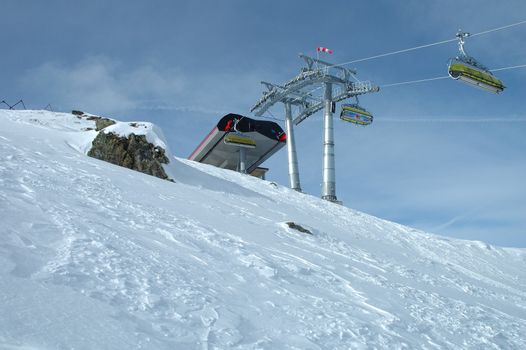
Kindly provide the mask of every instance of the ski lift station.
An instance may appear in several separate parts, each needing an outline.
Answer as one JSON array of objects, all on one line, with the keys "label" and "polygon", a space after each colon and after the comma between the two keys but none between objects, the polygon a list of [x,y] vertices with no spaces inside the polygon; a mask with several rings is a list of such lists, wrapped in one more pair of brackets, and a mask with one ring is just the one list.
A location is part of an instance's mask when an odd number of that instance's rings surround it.
[{"label": "ski lift station", "polygon": [[192,153],[188,159],[203,163],[252,175],[264,179],[267,168],[258,167],[286,144],[286,135],[281,127],[275,122],[252,119],[241,115],[231,113],[224,116],[219,121]]},{"label": "ski lift station", "polygon": [[[282,86],[266,82],[261,82],[269,90],[264,92],[262,97],[251,110],[257,116],[262,116],[269,108],[278,103],[284,104],[285,112],[286,134],[276,122],[257,120],[236,114],[229,114],[223,117],[192,153],[188,159],[264,178],[267,169],[258,166],[287,144],[290,188],[301,191],[294,135],[293,124],[298,124],[316,112],[324,109],[324,157],[322,198],[337,203],[335,188],[333,117],[336,102],[351,98],[355,99],[357,103],[344,105],[340,115],[340,119],[359,125],[369,125],[373,118],[369,112],[358,105],[358,95],[379,91],[378,87],[368,82],[358,81],[355,71],[334,65],[316,58],[312,58],[303,54],[299,56],[305,61],[306,67],[301,68],[300,73]],[[316,90],[323,89],[324,93],[321,99],[309,92],[304,91],[313,88]],[[293,116],[292,107],[296,107],[297,113]]]}]

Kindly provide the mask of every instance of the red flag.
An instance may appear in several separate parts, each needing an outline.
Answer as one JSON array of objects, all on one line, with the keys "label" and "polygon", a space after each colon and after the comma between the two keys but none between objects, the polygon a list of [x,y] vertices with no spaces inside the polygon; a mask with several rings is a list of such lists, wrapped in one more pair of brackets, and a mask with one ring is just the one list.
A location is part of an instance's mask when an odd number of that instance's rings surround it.
[{"label": "red flag", "polygon": [[330,54],[334,53],[333,52],[331,49],[323,47],[317,47],[317,52],[324,52]]}]

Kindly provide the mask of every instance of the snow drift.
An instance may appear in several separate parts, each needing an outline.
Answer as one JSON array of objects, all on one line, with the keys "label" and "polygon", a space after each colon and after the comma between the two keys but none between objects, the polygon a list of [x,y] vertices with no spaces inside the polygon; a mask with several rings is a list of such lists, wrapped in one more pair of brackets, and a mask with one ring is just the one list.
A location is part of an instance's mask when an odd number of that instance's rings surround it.
[{"label": "snow drift", "polygon": [[[171,163],[164,166],[173,183],[85,156],[97,132],[89,130],[95,123],[67,114],[38,111],[0,111],[0,309],[0,348],[11,349],[391,349],[417,348],[426,349],[524,349],[526,345],[526,250],[506,249],[479,242],[443,238],[389,222],[251,177],[176,158],[167,153]],[[146,134],[166,146],[164,138],[151,127]],[[307,234],[288,227],[287,222],[293,222],[313,233]],[[112,128],[127,133],[118,125]]]}]

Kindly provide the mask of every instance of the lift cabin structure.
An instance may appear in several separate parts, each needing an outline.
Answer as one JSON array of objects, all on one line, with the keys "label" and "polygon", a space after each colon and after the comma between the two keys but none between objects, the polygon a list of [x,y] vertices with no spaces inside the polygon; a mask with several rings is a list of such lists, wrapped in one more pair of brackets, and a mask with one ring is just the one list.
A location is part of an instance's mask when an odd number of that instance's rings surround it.
[{"label": "lift cabin structure", "polygon": [[460,55],[451,59],[448,65],[448,73],[450,77],[456,80],[459,80],[467,84],[495,93],[501,93],[505,87],[502,82],[498,79],[483,65],[474,58],[470,56],[466,53],[464,48],[465,40],[471,34],[459,31],[456,36],[459,41],[459,47]]},{"label": "lift cabin structure", "polygon": [[285,146],[287,137],[282,128],[276,122],[256,120],[240,115],[231,113],[226,115],[220,119],[218,123],[192,153],[187,159],[198,162],[253,175],[259,177],[263,177],[267,169],[259,167],[262,163],[283,147]]},{"label": "lift cabin structure", "polygon": [[340,115],[340,119],[344,121],[359,125],[363,125],[363,126],[372,124],[373,118],[372,114],[359,106],[346,104],[342,105],[342,109]]},{"label": "lift cabin structure", "polygon": [[340,119],[344,121],[363,126],[370,125],[373,121],[373,115],[358,104],[358,100],[355,104],[343,104],[341,108]]}]

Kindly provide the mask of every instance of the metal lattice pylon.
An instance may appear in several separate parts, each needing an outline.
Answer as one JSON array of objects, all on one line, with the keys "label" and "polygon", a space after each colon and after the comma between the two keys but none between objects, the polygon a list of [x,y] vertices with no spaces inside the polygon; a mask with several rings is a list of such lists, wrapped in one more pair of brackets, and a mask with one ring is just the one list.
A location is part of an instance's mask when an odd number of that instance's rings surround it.
[{"label": "metal lattice pylon", "polygon": [[[307,118],[320,110],[324,109],[324,138],[322,198],[333,202],[337,202],[335,187],[335,172],[333,122],[332,110],[334,103],[359,95],[379,91],[379,87],[367,81],[363,82],[356,78],[356,71],[301,54],[299,55],[307,65],[301,69],[299,74],[283,85],[279,85],[266,82],[261,83],[268,88],[258,102],[250,109],[257,116],[261,116],[271,107],[279,102],[285,104],[285,117],[287,137],[287,143],[289,170],[289,179],[291,188],[301,191],[293,125],[297,125]],[[312,92],[324,87],[323,99],[312,95]],[[292,106],[298,106],[298,114],[292,117]]]}]

